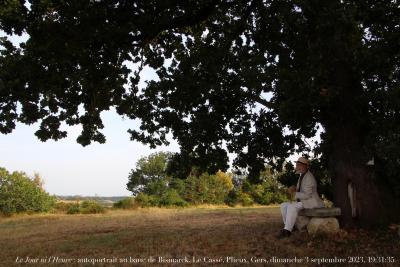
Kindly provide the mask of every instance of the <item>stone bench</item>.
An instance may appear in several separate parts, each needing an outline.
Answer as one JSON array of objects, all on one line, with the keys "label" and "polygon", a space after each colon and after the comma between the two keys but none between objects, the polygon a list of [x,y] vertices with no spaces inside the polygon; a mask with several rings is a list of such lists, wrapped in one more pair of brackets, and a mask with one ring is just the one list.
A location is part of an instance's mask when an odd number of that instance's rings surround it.
[{"label": "stone bench", "polygon": [[303,209],[299,211],[298,217],[295,225],[297,229],[301,231],[306,227],[309,234],[313,235],[321,233],[336,233],[339,229],[339,225],[338,221],[336,217],[341,215],[341,208],[316,208],[314,209]]}]

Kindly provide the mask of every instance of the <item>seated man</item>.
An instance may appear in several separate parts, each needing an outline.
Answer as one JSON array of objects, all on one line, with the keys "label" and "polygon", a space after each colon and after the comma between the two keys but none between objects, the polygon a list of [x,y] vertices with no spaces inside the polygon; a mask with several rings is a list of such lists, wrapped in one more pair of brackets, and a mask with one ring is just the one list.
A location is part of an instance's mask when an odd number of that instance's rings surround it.
[{"label": "seated man", "polygon": [[286,202],[281,204],[281,211],[283,219],[284,226],[277,238],[284,238],[290,236],[296,221],[299,211],[304,208],[310,209],[313,208],[319,208],[324,207],[323,201],[320,198],[317,192],[317,184],[315,179],[313,175],[309,170],[309,163],[307,159],[301,156],[296,162],[296,167],[295,169],[296,173],[300,174],[296,187],[294,186],[289,187],[288,192],[293,195],[297,202]]}]

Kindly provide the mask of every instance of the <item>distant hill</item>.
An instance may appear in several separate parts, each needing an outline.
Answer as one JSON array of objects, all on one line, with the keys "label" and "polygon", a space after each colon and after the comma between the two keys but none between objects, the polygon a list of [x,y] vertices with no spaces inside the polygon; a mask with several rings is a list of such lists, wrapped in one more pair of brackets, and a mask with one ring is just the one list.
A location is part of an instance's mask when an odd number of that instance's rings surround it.
[{"label": "distant hill", "polygon": [[100,196],[85,196],[77,195],[74,195],[70,196],[56,196],[58,199],[63,200],[67,200],[72,201],[77,200],[75,201],[82,200],[92,200],[100,202],[117,202],[122,199],[129,197],[127,196],[114,196],[110,197]]}]

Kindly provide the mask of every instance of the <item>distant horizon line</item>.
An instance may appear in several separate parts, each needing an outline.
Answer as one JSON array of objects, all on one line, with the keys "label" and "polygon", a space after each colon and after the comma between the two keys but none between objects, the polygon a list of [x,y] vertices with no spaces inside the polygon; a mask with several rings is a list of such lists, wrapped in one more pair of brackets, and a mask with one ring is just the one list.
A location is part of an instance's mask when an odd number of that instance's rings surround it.
[{"label": "distant horizon line", "polygon": [[53,194],[54,196],[59,197],[84,197],[101,198],[99,197],[103,198],[107,198],[124,197],[129,197],[134,195],[118,195],[110,196],[94,195],[95,196],[91,195],[65,195]]}]

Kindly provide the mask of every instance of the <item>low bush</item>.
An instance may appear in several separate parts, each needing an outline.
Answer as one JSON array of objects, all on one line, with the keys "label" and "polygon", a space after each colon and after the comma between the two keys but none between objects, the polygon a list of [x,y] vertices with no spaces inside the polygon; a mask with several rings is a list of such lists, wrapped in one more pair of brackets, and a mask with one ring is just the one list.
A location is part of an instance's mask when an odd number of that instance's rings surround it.
[{"label": "low bush", "polygon": [[122,209],[134,209],[138,208],[139,204],[135,201],[135,199],[131,197],[127,197],[127,198],[122,199],[117,202],[113,204],[113,208]]},{"label": "low bush", "polygon": [[95,201],[89,200],[85,200],[87,201],[83,201],[80,203],[74,203],[68,207],[67,214],[92,214],[103,213],[106,211],[104,207],[97,202]]},{"label": "low bush", "polygon": [[188,203],[184,200],[182,198],[179,194],[175,189],[168,189],[161,197],[159,204],[161,206],[177,206],[181,207],[188,206]]},{"label": "low bush", "polygon": [[241,192],[240,193],[238,196],[238,200],[237,198],[238,203],[244,206],[250,206],[254,204],[254,201],[250,194],[245,193]]},{"label": "low bush", "polygon": [[142,207],[148,207],[157,206],[159,205],[159,201],[158,197],[152,195],[148,195],[144,193],[140,193],[135,197],[135,201]]},{"label": "low bush", "polygon": [[86,214],[90,214],[103,213],[105,212],[105,208],[102,205],[95,201],[89,200],[87,200],[80,203],[80,205],[81,213]]},{"label": "low bush", "polygon": [[67,212],[72,205],[76,204],[76,203],[61,201],[57,201],[54,207],[54,210],[52,211],[56,212],[67,213]]},{"label": "low bush", "polygon": [[70,214],[76,214],[81,213],[80,205],[77,201],[77,203],[69,204],[67,205],[68,209],[67,207],[67,212],[65,213]]},{"label": "low bush", "polygon": [[264,181],[260,184],[250,184],[247,180],[242,184],[241,191],[251,196],[255,203],[263,205],[268,205],[281,203],[287,201],[286,188],[274,177],[270,176],[266,178],[264,176]]},{"label": "low bush", "polygon": [[225,199],[225,204],[232,207],[238,204],[239,197],[240,191],[234,189],[230,191]]}]

